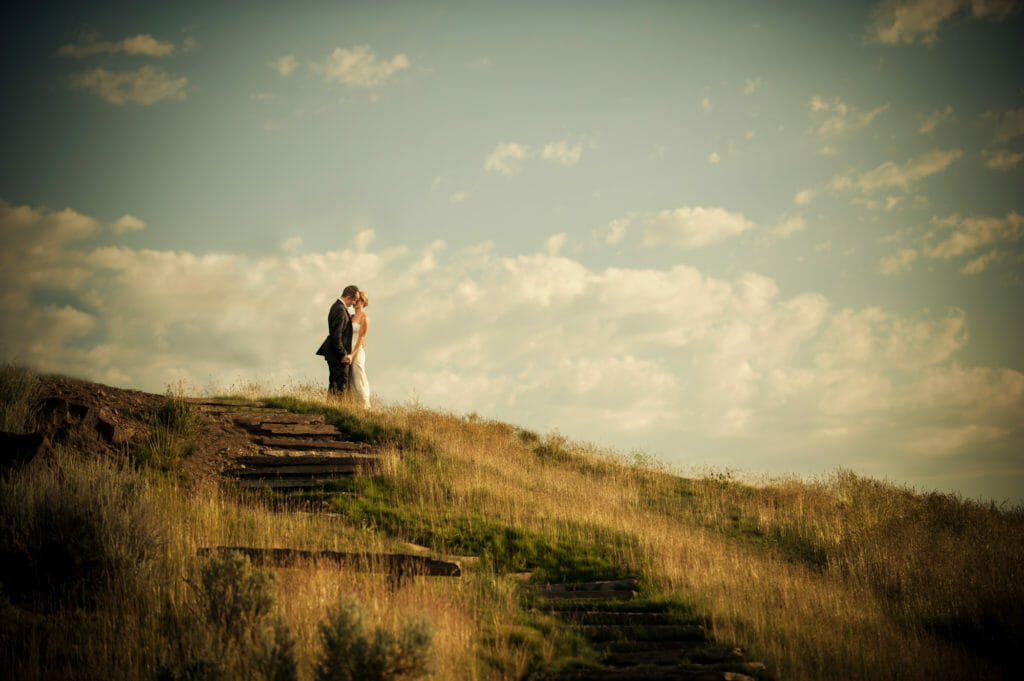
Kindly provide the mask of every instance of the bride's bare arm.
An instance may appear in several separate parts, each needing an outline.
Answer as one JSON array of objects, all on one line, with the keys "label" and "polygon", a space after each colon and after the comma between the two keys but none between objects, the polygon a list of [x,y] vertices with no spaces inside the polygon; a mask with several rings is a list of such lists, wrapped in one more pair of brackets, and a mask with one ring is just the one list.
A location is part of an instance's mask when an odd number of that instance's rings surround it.
[{"label": "bride's bare arm", "polygon": [[363,346],[370,323],[369,316],[364,314],[360,326],[360,332],[358,340],[351,353],[352,356],[355,356]]}]

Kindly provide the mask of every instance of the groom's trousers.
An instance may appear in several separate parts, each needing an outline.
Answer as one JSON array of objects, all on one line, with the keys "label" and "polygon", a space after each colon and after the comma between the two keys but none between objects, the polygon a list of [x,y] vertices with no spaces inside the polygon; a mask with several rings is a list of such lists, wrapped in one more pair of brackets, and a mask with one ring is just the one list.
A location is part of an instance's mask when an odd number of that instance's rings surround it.
[{"label": "groom's trousers", "polygon": [[347,364],[328,360],[329,376],[329,393],[339,394],[345,392],[348,388],[350,384],[351,364]]}]

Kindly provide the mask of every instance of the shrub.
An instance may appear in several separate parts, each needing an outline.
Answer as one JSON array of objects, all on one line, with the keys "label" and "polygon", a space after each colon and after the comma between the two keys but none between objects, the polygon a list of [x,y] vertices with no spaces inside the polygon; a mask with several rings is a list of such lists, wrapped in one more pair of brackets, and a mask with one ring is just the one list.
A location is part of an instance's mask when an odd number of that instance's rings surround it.
[{"label": "shrub", "polygon": [[59,450],[53,459],[38,462],[0,481],[0,579],[12,600],[20,607],[49,610],[61,608],[91,607],[114,588],[128,591],[143,584],[157,555],[163,528],[155,513],[143,502],[140,492],[145,483],[138,475],[102,461],[76,460]]},{"label": "shrub", "polygon": [[365,625],[362,609],[355,600],[345,599],[340,602],[332,616],[321,625],[322,654],[315,670],[316,681],[381,681],[422,676],[430,672],[430,647],[433,637],[433,628],[426,620],[415,618],[405,620],[397,634],[379,627],[370,632]]},{"label": "shrub", "polygon": [[200,416],[192,406],[182,396],[168,395],[167,399],[157,410],[151,419],[153,428],[148,438],[135,449],[133,458],[138,464],[153,467],[166,472],[176,471],[180,466],[181,460],[193,453],[197,447],[196,440],[200,430]]},{"label": "shrub", "polygon": [[254,569],[247,557],[236,552],[213,556],[201,568],[195,591],[198,618],[182,612],[171,612],[164,624],[164,635],[178,646],[178,659],[174,662],[164,662],[157,671],[157,681],[215,681],[220,679],[251,678],[269,681],[292,681],[298,677],[295,657],[295,641],[285,620],[280,617],[271,619],[274,600],[272,575],[265,571]]}]

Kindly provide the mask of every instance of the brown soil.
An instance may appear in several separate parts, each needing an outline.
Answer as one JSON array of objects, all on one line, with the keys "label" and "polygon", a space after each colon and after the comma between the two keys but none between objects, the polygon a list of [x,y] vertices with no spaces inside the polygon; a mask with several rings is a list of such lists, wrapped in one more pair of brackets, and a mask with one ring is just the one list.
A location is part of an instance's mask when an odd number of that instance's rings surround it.
[{"label": "brown soil", "polygon": [[[118,388],[62,376],[43,377],[37,395],[38,400],[34,427],[40,436],[39,448],[27,455],[47,454],[56,445],[65,445],[81,455],[103,457],[126,457],[152,434],[157,410],[169,398],[163,395]],[[200,485],[213,481],[235,456],[256,453],[257,449],[248,433],[230,420],[204,411],[197,404],[195,408],[201,422],[194,452],[183,461],[183,471],[190,485]]]}]

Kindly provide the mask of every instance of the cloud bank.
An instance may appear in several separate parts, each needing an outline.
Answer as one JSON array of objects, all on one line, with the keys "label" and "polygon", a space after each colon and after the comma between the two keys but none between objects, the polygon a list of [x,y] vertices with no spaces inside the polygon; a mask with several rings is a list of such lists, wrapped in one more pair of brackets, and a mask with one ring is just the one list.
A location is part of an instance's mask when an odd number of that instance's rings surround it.
[{"label": "cloud bank", "polygon": [[[862,471],[923,476],[940,461],[944,474],[983,466],[992,475],[1022,468],[1018,443],[1024,432],[1024,374],[1007,368],[962,366],[956,359],[968,340],[966,315],[956,308],[900,315],[879,307],[839,308],[819,293],[784,296],[774,280],[752,272],[717,280],[686,264],[660,269],[618,267],[592,268],[561,253],[566,236],[554,235],[538,253],[498,254],[488,242],[451,252],[441,241],[416,251],[401,247],[373,249],[373,231],[363,231],[343,250],[304,253],[300,240],[291,240],[280,252],[258,255],[132,249],[116,244],[116,229],[70,209],[55,211],[1,202],[0,348],[5,358],[100,381],[158,391],[179,381],[202,388],[253,381],[272,387],[295,382],[323,383],[324,365],[313,353],[326,331],[326,310],[343,285],[355,282],[370,292],[377,313],[367,359],[373,390],[394,401],[414,397],[430,406],[497,417],[541,430],[556,428],[574,437],[652,449],[674,462],[713,461],[755,470],[808,472],[828,470],[839,463]],[[743,217],[712,209],[682,209],[660,213],[650,225],[663,239],[696,240],[748,228]],[[959,221],[949,229],[977,235],[970,248],[1018,233],[1019,222],[984,229]]]}]

